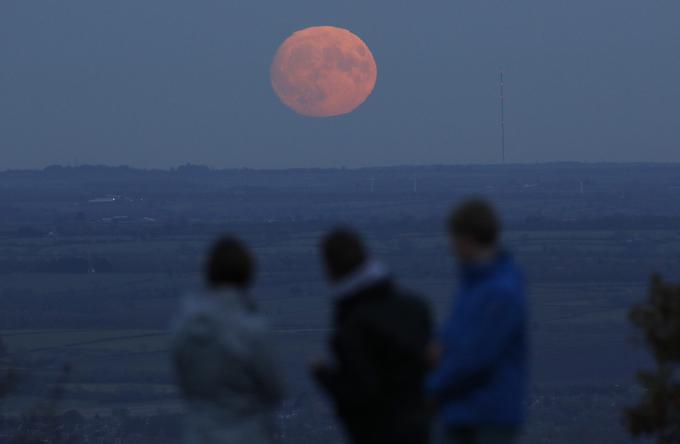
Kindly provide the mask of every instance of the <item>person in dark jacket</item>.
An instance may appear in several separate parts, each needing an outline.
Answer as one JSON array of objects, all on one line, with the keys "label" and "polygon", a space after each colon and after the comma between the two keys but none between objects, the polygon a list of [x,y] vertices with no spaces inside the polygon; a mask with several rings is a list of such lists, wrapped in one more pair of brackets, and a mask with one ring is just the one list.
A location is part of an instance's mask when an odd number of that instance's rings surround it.
[{"label": "person in dark jacket", "polygon": [[428,377],[427,386],[429,395],[437,402],[443,426],[441,442],[454,444],[505,444],[515,442],[523,422],[528,380],[527,312],[524,280],[518,267],[510,256],[498,247],[499,222],[491,206],[482,200],[469,200],[455,210],[449,221],[449,230],[453,249],[460,262],[460,281],[452,311],[446,319],[441,333],[440,358],[435,370]]},{"label": "person in dark jacket", "polygon": [[425,444],[428,440],[429,421],[424,390],[424,382],[427,371],[427,347],[431,337],[431,325],[428,307],[421,299],[398,288],[383,264],[368,256],[359,235],[347,229],[337,229],[326,236],[322,243],[322,255],[335,298],[334,327],[330,342],[333,364],[319,362],[313,366],[314,376],[333,401],[338,417],[344,426],[350,441],[356,444],[378,444],[382,443],[405,444]]}]

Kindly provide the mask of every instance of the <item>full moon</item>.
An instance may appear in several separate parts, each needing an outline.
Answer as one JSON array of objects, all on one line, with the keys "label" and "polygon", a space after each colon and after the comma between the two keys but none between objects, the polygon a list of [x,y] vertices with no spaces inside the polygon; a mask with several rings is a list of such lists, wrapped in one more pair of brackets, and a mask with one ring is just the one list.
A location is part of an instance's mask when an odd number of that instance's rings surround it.
[{"label": "full moon", "polygon": [[298,113],[309,117],[328,117],[350,113],[362,104],[372,92],[377,78],[377,67],[371,51],[361,39],[346,29],[329,26],[321,26],[307,28],[296,32],[284,41],[278,49],[271,67],[271,82],[274,90],[284,104]]}]

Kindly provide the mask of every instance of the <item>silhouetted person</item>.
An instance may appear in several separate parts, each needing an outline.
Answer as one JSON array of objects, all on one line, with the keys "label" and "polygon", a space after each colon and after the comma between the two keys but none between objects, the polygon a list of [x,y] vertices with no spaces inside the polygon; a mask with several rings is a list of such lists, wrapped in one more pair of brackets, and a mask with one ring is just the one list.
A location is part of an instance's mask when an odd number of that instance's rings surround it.
[{"label": "silhouetted person", "polygon": [[327,274],[332,286],[335,299],[333,332],[330,341],[330,347],[333,357],[332,364],[317,363],[314,367],[315,377],[334,402],[336,411],[352,442],[372,444],[389,443],[420,444],[428,441],[428,422],[424,384],[427,368],[426,352],[431,333],[431,324],[427,306],[419,299],[397,288],[384,265],[369,257],[359,236],[353,232],[345,229],[339,229],[332,232],[323,240],[321,248]]},{"label": "silhouetted person", "polygon": [[177,379],[187,409],[184,439],[185,444],[241,443],[256,444],[272,442],[272,413],[282,399],[281,373],[275,361],[268,326],[248,292],[254,273],[253,261],[248,250],[237,239],[223,238],[213,248],[206,267],[207,289],[188,297],[178,320],[173,346],[173,354]]},{"label": "silhouetted person", "polygon": [[452,311],[446,319],[440,337],[440,357],[438,365],[428,378],[428,392],[436,400],[443,425],[442,442],[460,444],[514,443],[523,421],[527,386],[527,313],[524,280],[517,266],[509,255],[499,247],[500,223],[493,209],[484,200],[469,200],[455,210],[449,220],[448,226],[452,248],[460,263],[460,280]]}]

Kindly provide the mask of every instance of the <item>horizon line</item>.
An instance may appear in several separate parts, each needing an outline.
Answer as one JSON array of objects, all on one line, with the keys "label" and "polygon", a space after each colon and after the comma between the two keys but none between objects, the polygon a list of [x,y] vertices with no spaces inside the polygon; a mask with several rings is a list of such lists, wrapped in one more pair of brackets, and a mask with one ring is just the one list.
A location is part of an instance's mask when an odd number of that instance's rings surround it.
[{"label": "horizon line", "polygon": [[669,167],[680,166],[680,161],[668,162],[654,161],[538,161],[536,162],[521,162],[505,163],[491,162],[487,163],[425,164],[404,164],[361,166],[323,166],[267,168],[249,167],[215,167],[203,164],[188,163],[167,167],[145,167],[122,164],[117,165],[109,164],[85,164],[75,165],[53,164],[44,167],[26,168],[10,168],[0,169],[0,173],[19,172],[43,172],[51,170],[68,169],[122,169],[136,171],[159,172],[179,172],[183,170],[196,169],[214,172],[227,171],[278,172],[289,171],[353,171],[387,169],[463,168],[476,167],[508,169],[514,167],[571,165],[572,166],[664,166]]}]

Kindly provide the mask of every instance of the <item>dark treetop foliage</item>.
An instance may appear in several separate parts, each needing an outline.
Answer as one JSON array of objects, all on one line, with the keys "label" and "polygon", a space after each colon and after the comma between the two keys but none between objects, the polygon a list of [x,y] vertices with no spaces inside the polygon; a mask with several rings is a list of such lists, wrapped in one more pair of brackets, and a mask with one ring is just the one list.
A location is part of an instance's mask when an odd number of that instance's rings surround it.
[{"label": "dark treetop foliage", "polygon": [[648,298],[645,302],[632,308],[630,312],[630,320],[643,331],[646,343],[655,359],[656,369],[649,371],[639,371],[637,378],[645,390],[645,394],[638,405],[625,411],[629,429],[634,436],[646,435],[655,437],[660,444],[680,443],[680,286],[664,283],[659,276],[653,276]]}]

